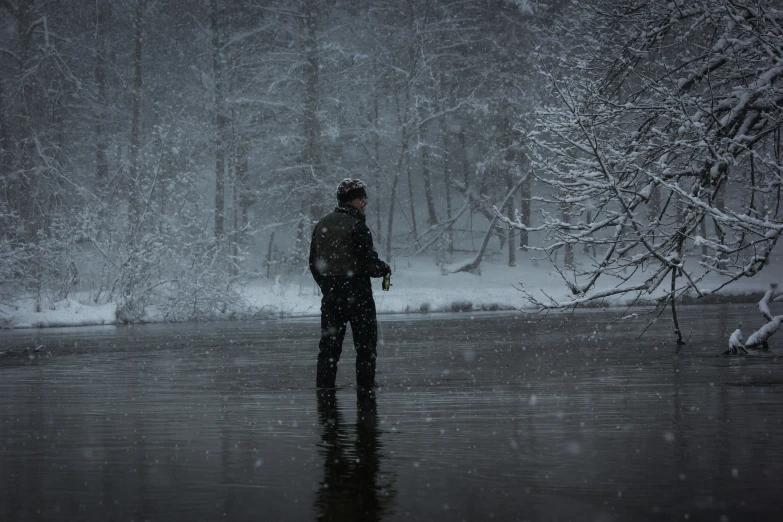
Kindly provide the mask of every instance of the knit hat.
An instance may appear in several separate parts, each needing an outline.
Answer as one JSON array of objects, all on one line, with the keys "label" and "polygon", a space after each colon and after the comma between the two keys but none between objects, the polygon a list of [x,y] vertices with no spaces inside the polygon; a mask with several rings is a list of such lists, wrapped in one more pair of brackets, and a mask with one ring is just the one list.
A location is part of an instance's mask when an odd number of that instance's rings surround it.
[{"label": "knit hat", "polygon": [[338,186],[336,194],[339,203],[346,203],[358,198],[366,198],[367,196],[365,184],[359,179],[344,178]]}]

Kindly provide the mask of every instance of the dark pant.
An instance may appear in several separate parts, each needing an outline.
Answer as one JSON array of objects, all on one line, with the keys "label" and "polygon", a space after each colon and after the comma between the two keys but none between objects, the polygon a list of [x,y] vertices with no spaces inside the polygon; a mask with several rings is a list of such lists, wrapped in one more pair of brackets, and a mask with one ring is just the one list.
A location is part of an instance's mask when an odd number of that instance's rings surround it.
[{"label": "dark pant", "polygon": [[346,324],[350,322],[356,351],[356,382],[358,387],[373,388],[375,381],[377,334],[376,309],[372,294],[367,295],[338,292],[330,292],[323,295],[321,309],[321,337],[319,345],[316,385],[321,388],[334,388],[338,364],[342,350],[342,346],[346,331]]}]

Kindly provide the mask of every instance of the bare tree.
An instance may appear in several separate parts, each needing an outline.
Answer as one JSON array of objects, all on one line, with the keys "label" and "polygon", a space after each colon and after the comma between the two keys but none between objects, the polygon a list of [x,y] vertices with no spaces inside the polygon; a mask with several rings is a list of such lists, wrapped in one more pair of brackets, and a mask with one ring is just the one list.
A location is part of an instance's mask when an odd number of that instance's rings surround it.
[{"label": "bare tree", "polygon": [[[783,121],[783,14],[768,1],[707,0],[699,3],[655,3],[602,0],[587,2],[579,20],[583,50],[564,64],[568,69],[547,72],[558,103],[539,111],[537,129],[529,135],[536,145],[535,170],[537,180],[549,189],[541,219],[552,242],[537,249],[549,255],[577,244],[597,248],[598,255],[561,272],[571,298],[527,296],[537,308],[567,308],[615,296],[629,296],[631,301],[658,298],[661,309],[686,293],[701,297],[762,270],[783,230],[780,211],[781,161],[775,154]],[[704,220],[711,222],[716,233],[705,238],[702,234]],[[506,221],[520,230],[531,230],[529,222]],[[710,273],[716,277],[708,288],[704,278]],[[569,220],[559,214],[567,207]]]},{"label": "bare tree", "polygon": [[222,239],[225,233],[225,188],[226,166],[226,137],[227,119],[225,103],[224,55],[221,19],[221,14],[217,0],[211,0],[210,7],[210,25],[212,36],[212,57],[213,67],[215,126],[215,192],[214,215],[214,232],[216,239]]},{"label": "bare tree", "polygon": [[107,153],[108,147],[105,129],[105,122],[107,101],[107,79],[108,71],[107,56],[109,15],[111,7],[108,1],[97,1],[95,8],[95,45],[94,54],[95,58],[94,73],[94,79],[97,93],[95,124],[95,171],[98,184],[102,186],[108,181],[109,173],[109,167]]},{"label": "bare tree", "polygon": [[144,14],[147,0],[136,0],[133,18],[134,30],[133,79],[129,169],[129,185],[130,211],[129,222],[132,231],[131,235],[135,237],[141,227],[142,211],[142,193],[144,185],[142,181],[142,171],[139,158],[142,134],[141,123],[141,111],[143,80],[143,70]]},{"label": "bare tree", "polygon": [[[304,113],[303,117],[305,142],[305,152],[303,160],[304,174],[305,179],[310,178],[321,181],[321,127],[318,115],[320,104],[319,85],[320,81],[319,74],[320,62],[319,62],[317,22],[318,16],[316,0],[302,0],[303,35],[304,75],[305,90]],[[311,193],[311,208],[309,218],[317,219],[318,210],[316,206],[317,196]]]}]

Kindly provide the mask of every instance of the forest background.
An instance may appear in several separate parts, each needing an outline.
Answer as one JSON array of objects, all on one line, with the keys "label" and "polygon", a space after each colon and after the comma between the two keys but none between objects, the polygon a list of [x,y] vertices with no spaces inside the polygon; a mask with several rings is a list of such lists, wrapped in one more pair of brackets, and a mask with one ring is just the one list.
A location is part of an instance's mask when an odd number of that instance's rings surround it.
[{"label": "forest background", "polygon": [[53,324],[28,318],[72,307],[104,310],[85,322],[189,321],[317,311],[317,290],[306,280],[309,239],[314,222],[333,207],[335,188],[342,178],[362,178],[370,187],[369,223],[379,252],[418,292],[418,298],[389,304],[390,311],[463,309],[481,304],[465,297],[502,286],[480,306],[566,308],[613,299],[627,305],[646,303],[658,308],[686,297],[704,298],[769,268],[783,225],[780,218],[783,35],[778,2],[713,0],[658,4],[638,1],[500,0],[462,1],[388,0],[122,0],[116,1],[0,0],[0,307],[5,318],[28,314],[15,326]]}]

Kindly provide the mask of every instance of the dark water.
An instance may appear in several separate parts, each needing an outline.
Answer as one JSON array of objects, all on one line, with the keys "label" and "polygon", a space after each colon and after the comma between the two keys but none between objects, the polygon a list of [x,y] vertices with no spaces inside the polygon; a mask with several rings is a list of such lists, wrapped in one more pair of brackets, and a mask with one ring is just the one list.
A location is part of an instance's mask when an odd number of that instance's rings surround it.
[{"label": "dark water", "polygon": [[378,378],[381,388],[374,397],[358,395],[353,386],[353,350],[347,338],[335,397],[318,396],[313,386],[318,326],[315,320],[0,331],[0,351],[12,349],[20,355],[0,357],[0,520],[468,520],[780,520],[783,473],[783,361],[772,354],[735,358],[720,357],[730,333],[742,320],[746,335],[762,322],[754,306],[687,307],[681,314],[690,343],[677,350],[667,316],[638,340],[644,319],[604,326],[611,318],[602,312],[579,313],[558,330],[562,317],[535,322],[520,314],[470,314],[386,317],[383,321]]}]

